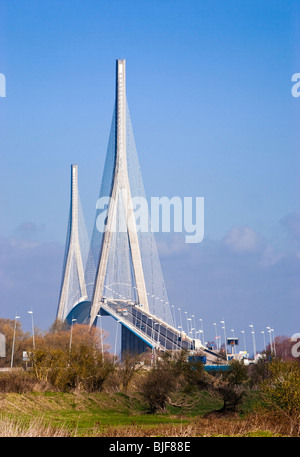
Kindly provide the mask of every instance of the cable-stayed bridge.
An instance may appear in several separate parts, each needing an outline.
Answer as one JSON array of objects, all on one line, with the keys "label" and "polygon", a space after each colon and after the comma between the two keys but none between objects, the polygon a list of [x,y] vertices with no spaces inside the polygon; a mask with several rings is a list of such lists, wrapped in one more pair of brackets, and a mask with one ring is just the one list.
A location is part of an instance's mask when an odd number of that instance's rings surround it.
[{"label": "cable-stayed bridge", "polygon": [[205,348],[201,341],[192,338],[174,325],[156,245],[149,218],[143,230],[137,227],[134,211],[141,201],[146,201],[142,177],[137,155],[126,96],[126,69],[125,60],[116,60],[116,97],[104,169],[100,191],[96,206],[96,212],[91,240],[89,244],[79,197],[77,164],[71,166],[71,203],[60,294],[57,313],[57,320],[95,325],[100,316],[109,315],[119,322],[122,328],[122,351],[143,353],[148,347],[162,351],[186,349],[202,351],[213,361],[220,357]]}]

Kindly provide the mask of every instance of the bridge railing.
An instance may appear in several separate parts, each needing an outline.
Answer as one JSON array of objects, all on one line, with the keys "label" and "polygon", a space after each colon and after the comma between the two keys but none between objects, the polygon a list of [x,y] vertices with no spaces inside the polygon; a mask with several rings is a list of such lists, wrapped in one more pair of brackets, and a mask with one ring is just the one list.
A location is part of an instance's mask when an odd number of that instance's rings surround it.
[{"label": "bridge railing", "polygon": [[155,316],[149,313],[138,306],[117,300],[106,300],[101,303],[101,307],[113,317],[125,325],[132,331],[154,348],[164,350],[169,350],[194,349],[194,340],[182,332]]}]

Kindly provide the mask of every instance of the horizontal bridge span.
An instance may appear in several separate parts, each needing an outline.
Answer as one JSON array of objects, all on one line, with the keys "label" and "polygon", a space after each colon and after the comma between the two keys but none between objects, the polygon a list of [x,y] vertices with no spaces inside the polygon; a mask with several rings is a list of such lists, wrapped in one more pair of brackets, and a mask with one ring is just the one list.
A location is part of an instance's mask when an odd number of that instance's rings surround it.
[{"label": "horizontal bridge span", "polygon": [[158,345],[157,344],[156,345],[154,340],[131,323],[126,317],[122,315],[116,310],[112,307],[105,303],[101,303],[101,308],[108,314],[116,320],[126,327],[137,336],[141,339],[152,348],[154,348],[159,349]]},{"label": "horizontal bridge span", "polygon": [[[208,360],[214,363],[222,362],[223,357],[202,345],[199,340],[195,340],[189,337],[183,332],[168,324],[156,316],[144,310],[139,305],[134,305],[131,301],[116,299],[103,299],[100,304],[100,312],[110,316],[120,323],[152,349],[164,351],[179,351],[181,350],[194,351],[206,356]],[[83,324],[87,323],[90,317],[91,301],[83,301],[73,308],[67,317],[67,322],[72,325],[73,320]]]},{"label": "horizontal bridge span", "polygon": [[101,304],[101,308],[108,314],[125,326],[137,336],[147,343],[150,347],[164,351],[169,350],[179,350],[184,349],[188,350],[199,349],[205,349],[198,339],[196,348],[195,345],[196,342],[184,333],[173,327],[157,317],[146,311],[137,305],[121,300],[113,300],[105,299]]}]

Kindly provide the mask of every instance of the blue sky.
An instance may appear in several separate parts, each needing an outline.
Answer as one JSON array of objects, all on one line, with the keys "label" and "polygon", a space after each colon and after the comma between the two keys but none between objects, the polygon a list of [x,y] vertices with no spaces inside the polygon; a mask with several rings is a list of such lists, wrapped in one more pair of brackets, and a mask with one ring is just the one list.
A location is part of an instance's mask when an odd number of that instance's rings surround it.
[{"label": "blue sky", "polygon": [[115,58],[125,58],[127,65],[127,97],[147,196],[203,196],[205,200],[205,240],[198,245],[186,245],[180,235],[157,236],[170,301],[205,319],[208,334],[213,337],[213,323],[224,318],[237,332],[253,321],[258,332],[270,323],[278,334],[291,335],[299,330],[300,268],[299,145],[300,99],[291,96],[291,76],[300,70],[299,48],[300,7],[297,1],[230,1],[178,0],[152,1],[2,0],[0,6],[0,72],[6,75],[7,97],[0,99],[0,148],[1,156],[0,189],[1,198],[0,315],[13,318],[16,310],[24,313],[24,326],[29,325],[26,309],[32,305],[35,311],[36,323],[42,329],[49,327],[55,317],[68,212],[70,163],[78,163],[80,192],[88,229],[92,228],[96,198],[99,191],[114,102]]}]

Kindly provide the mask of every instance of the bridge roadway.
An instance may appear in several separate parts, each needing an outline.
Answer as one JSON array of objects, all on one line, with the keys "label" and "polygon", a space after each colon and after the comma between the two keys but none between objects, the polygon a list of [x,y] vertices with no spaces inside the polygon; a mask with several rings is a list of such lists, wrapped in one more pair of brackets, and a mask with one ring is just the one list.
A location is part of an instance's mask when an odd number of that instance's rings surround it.
[{"label": "bridge roadway", "polygon": [[157,317],[143,310],[142,308],[127,301],[119,300],[104,299],[101,303],[102,314],[108,314],[127,328],[154,350],[169,351],[183,350],[194,351],[206,356],[208,362],[215,363],[225,362],[219,355],[205,347],[199,340],[190,338],[183,332],[167,324]]}]

